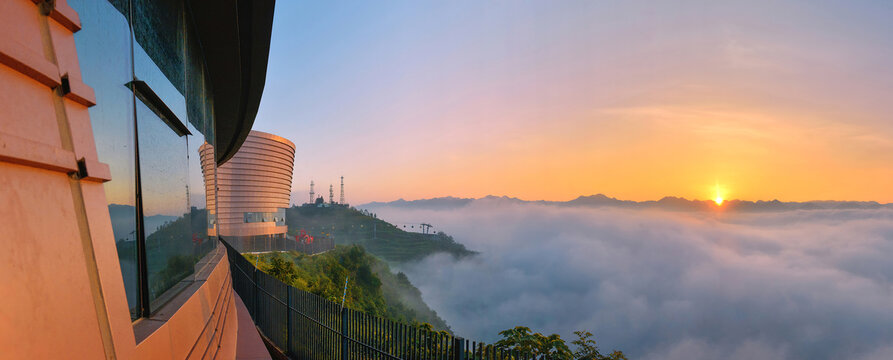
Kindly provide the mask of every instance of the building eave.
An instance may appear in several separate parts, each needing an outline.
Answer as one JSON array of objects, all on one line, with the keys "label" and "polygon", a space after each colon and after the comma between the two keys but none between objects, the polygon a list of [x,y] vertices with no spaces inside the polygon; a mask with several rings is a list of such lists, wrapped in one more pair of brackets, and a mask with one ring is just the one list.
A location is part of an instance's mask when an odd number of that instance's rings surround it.
[{"label": "building eave", "polygon": [[218,165],[223,164],[235,154],[246,138],[253,125],[259,106],[264,87],[269,53],[275,0],[187,0],[191,10],[211,82],[214,106],[215,138],[216,161]]}]

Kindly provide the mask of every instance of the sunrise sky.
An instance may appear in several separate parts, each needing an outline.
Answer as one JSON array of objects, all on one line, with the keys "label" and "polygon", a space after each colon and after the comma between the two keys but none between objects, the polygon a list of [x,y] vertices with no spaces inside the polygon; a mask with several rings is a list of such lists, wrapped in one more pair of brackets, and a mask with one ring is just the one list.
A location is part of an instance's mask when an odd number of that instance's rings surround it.
[{"label": "sunrise sky", "polygon": [[893,203],[893,20],[893,1],[849,2],[786,1],[708,2],[551,1],[349,2],[281,1],[277,3],[266,86],[254,129],[282,135],[297,144],[292,202],[305,202],[311,178],[324,193],[344,175],[349,203],[448,196],[477,197],[491,194],[533,199],[563,200],[599,193],[630,200],[658,199],[668,195],[713,200],[717,183],[725,199],[770,200],[873,200]]}]

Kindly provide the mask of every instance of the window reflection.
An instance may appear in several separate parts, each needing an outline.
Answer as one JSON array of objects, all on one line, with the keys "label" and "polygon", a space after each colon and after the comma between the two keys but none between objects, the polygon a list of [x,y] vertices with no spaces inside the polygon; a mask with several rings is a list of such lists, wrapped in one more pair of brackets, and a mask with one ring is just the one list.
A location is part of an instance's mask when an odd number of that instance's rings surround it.
[{"label": "window reflection", "polygon": [[[191,279],[196,263],[216,246],[216,210],[213,199],[206,199],[206,190],[213,192],[216,187],[213,182],[206,184],[202,172],[200,146],[208,141],[205,157],[211,162],[205,168],[215,172],[213,149],[213,101],[207,86],[208,76],[197,39],[189,33],[193,27],[181,0],[68,0],[79,15],[83,29],[74,35],[83,79],[96,93],[97,105],[89,109],[99,160],[109,165],[113,179],[104,185],[128,301],[133,319],[148,315],[176,293],[177,284]],[[125,85],[134,80],[144,81],[192,135],[180,136]],[[137,265],[141,256],[145,256],[146,272],[141,274]],[[140,241],[145,241],[145,255],[137,254]],[[144,223],[142,229],[138,229],[138,218]]]},{"label": "window reflection", "polygon": [[127,1],[119,2],[116,7],[105,1],[69,0],[69,4],[77,11],[83,27],[74,37],[83,81],[94,90],[97,104],[89,109],[98,159],[109,165],[112,180],[105,183],[104,187],[128,303],[132,318],[138,318],[138,293],[136,241],[138,237],[136,230],[134,137],[133,94],[124,84],[132,80],[130,48],[129,26],[123,12],[129,12]]},{"label": "window reflection", "polygon": [[[200,147],[205,141],[204,135],[211,126],[205,119],[190,119],[180,78],[170,79],[171,69],[180,66],[170,63],[183,60],[178,57],[168,58],[161,68],[150,53],[160,50],[156,48],[143,49],[145,44],[134,42],[134,77],[145,82],[160,99],[179,119],[191,135],[181,137],[156,114],[138,100],[137,113],[141,179],[144,219],[153,215],[177,216],[173,219],[164,219],[163,225],[154,232],[147,225],[146,235],[149,299],[153,312],[168,298],[166,291],[176,292],[175,286],[195,272],[195,264],[214,247],[214,243],[208,239],[208,214],[204,178],[202,174]],[[141,39],[139,29],[135,28],[136,40]]]},{"label": "window reflection", "polygon": [[187,197],[187,178],[188,166],[186,137],[178,135],[172,128],[142,102],[137,102],[137,125],[139,148],[139,159],[145,233],[149,294],[149,302],[154,304],[161,294],[192,273],[196,262],[191,231],[193,210],[189,208]]},{"label": "window reflection", "polygon": [[276,212],[244,212],[244,223],[270,222],[274,222],[276,226],[285,226],[285,215],[286,209],[282,208],[278,208]]}]

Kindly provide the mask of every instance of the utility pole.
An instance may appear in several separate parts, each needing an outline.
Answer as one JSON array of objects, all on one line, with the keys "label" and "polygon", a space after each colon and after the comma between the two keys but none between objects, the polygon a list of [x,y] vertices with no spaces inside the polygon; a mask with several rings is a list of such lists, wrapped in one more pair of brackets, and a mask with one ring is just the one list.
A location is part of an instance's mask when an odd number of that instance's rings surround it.
[{"label": "utility pole", "polygon": [[342,175],[340,178],[341,182],[340,186],[340,203],[341,205],[345,205],[346,204],[345,200],[344,187],[344,178]]},{"label": "utility pole", "polygon": [[309,196],[310,194],[310,199],[309,203],[312,204],[314,203],[316,199],[315,200],[314,182],[312,179],[310,185],[310,189]]},{"label": "utility pole", "polygon": [[344,308],[344,301],[345,303],[347,289],[349,277],[346,277],[345,280],[344,288],[343,293],[341,305],[341,308]]}]

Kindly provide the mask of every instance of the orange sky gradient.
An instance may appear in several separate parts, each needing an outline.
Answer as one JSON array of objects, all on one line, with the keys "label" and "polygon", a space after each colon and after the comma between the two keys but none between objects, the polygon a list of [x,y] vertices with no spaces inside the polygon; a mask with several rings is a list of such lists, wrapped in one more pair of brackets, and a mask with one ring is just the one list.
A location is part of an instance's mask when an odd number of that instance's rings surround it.
[{"label": "orange sky gradient", "polygon": [[338,198],[338,176],[345,175],[347,200],[353,204],[444,196],[471,197],[506,195],[529,200],[567,200],[597,193],[628,200],[652,200],[667,196],[712,200],[718,183],[725,199],[798,201],[819,200],[855,200],[893,202],[893,81],[888,68],[893,62],[893,26],[882,14],[888,5],[864,6],[857,10],[840,5],[813,6],[809,3],[709,4],[683,1],[679,4],[570,2],[555,5],[462,2],[446,4],[393,3],[386,6],[330,7],[319,4],[283,4],[277,10],[267,85],[255,129],[285,136],[297,144],[293,202],[305,202],[311,179],[326,196],[331,182]]}]

